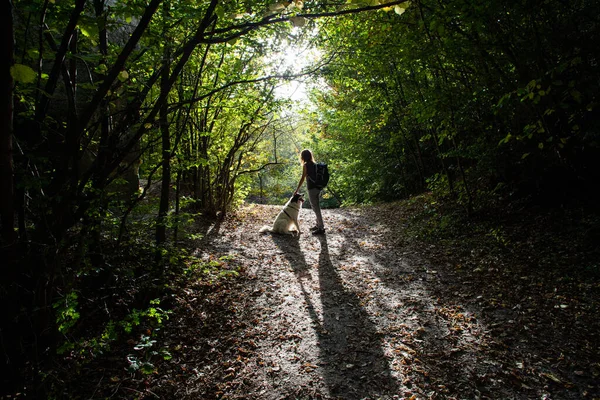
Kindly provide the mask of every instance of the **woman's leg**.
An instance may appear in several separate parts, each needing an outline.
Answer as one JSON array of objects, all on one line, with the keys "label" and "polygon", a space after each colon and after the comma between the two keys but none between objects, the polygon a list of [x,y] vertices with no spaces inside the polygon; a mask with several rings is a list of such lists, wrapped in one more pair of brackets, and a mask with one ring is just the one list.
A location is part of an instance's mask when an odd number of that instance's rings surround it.
[{"label": "woman's leg", "polygon": [[321,211],[319,200],[321,190],[316,188],[308,190],[311,207],[315,214],[316,218],[316,223],[318,228],[323,230],[324,226]]}]

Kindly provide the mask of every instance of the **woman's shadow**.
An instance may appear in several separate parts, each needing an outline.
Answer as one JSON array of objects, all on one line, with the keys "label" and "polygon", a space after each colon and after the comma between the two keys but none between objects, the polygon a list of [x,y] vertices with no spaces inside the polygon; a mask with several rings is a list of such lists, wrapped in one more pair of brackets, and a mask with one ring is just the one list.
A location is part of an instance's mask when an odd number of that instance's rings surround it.
[{"label": "woman's shadow", "polygon": [[309,269],[298,240],[287,238],[274,238],[275,242],[291,264],[306,302],[309,315],[318,338],[319,354],[321,371],[330,395],[347,399],[370,398],[395,393],[396,385],[390,371],[388,363],[384,355],[382,339],[357,295],[345,286],[336,268],[331,261],[326,235],[319,235],[318,239],[320,243],[320,251],[317,264],[322,308],[320,313],[304,287],[304,279],[310,276]]}]

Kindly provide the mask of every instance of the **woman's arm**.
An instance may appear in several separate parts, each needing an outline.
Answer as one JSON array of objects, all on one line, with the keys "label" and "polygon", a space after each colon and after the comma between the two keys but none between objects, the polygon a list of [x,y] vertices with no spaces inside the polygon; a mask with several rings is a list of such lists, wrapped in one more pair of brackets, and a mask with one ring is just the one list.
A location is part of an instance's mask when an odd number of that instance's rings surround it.
[{"label": "woman's arm", "polygon": [[306,164],[303,164],[303,169],[302,176],[300,180],[296,190],[295,190],[294,194],[297,194],[299,191],[306,177],[307,171]]}]

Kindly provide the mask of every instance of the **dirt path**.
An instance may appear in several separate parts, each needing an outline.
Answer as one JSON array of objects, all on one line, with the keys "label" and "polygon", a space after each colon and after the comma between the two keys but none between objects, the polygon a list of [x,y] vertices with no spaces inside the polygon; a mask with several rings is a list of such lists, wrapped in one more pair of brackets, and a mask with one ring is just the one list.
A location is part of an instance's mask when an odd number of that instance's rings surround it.
[{"label": "dirt path", "polygon": [[[299,238],[257,234],[258,228],[278,214],[279,207],[252,206],[218,226],[212,226],[198,246],[198,256],[223,268],[242,271],[239,279],[208,285],[199,282],[177,294],[178,312],[171,320],[165,336],[174,358],[160,367],[160,374],[146,382],[152,397],[201,399],[218,398],[269,399],[477,399],[557,399],[598,398],[598,338],[593,308],[597,306],[597,287],[581,288],[575,304],[546,294],[560,294],[561,288],[547,288],[544,280],[524,271],[505,270],[508,261],[483,253],[475,259],[453,257],[444,246],[408,244],[402,232],[407,216],[390,207],[324,210],[324,219],[328,230],[325,236],[311,236],[306,229],[313,223],[311,210],[301,210],[301,225],[306,232]],[[555,319],[565,324],[557,327]]]}]

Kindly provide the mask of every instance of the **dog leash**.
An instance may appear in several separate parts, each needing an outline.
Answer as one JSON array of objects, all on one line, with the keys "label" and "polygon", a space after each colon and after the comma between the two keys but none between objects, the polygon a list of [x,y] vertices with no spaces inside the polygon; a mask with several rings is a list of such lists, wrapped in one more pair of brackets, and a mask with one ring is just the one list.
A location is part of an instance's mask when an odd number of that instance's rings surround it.
[{"label": "dog leash", "polygon": [[[288,218],[292,219],[292,217],[286,212],[285,207],[282,211],[288,216]],[[298,211],[299,211],[299,208],[296,209],[296,208],[290,206],[290,208],[292,208]]]}]

